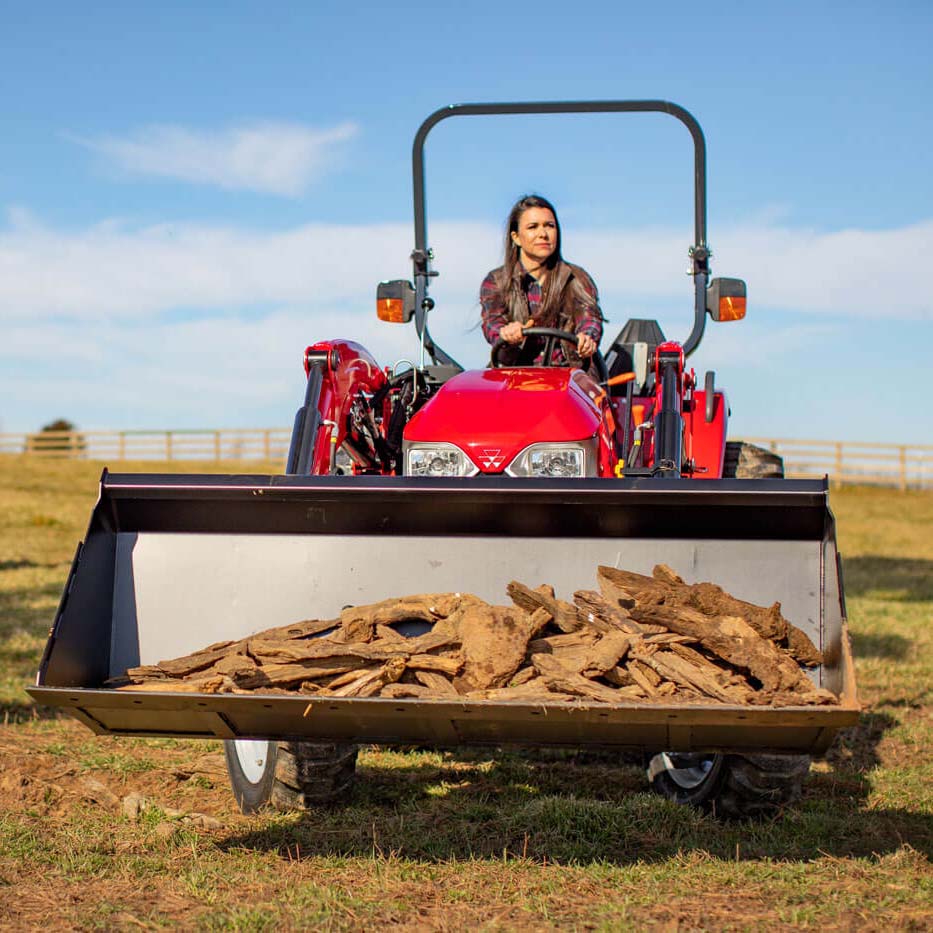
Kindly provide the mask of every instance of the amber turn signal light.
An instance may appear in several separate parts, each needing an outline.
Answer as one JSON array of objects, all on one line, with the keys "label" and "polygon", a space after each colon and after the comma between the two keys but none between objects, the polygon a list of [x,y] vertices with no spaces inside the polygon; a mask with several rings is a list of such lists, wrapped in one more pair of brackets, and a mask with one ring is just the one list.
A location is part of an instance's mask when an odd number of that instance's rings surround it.
[{"label": "amber turn signal light", "polygon": [[392,323],[405,323],[407,319],[405,315],[404,303],[402,299],[398,298],[377,298],[377,315],[380,320]]},{"label": "amber turn signal light", "polygon": [[735,296],[720,296],[719,305],[719,321],[724,322],[744,319],[746,312],[746,298]]}]

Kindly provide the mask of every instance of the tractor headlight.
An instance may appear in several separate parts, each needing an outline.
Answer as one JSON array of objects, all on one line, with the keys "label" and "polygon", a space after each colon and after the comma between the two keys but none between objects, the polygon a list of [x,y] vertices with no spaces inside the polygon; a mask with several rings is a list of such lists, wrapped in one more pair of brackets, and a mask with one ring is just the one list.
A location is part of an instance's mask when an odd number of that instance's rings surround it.
[{"label": "tractor headlight", "polygon": [[506,472],[512,476],[554,478],[596,476],[597,458],[597,439],[593,438],[588,440],[566,443],[542,443],[532,445],[522,451],[507,468]]},{"label": "tractor headlight", "polygon": [[472,476],[478,472],[478,468],[462,450],[452,444],[426,444],[413,443],[405,445],[405,474],[412,476],[451,477]]}]

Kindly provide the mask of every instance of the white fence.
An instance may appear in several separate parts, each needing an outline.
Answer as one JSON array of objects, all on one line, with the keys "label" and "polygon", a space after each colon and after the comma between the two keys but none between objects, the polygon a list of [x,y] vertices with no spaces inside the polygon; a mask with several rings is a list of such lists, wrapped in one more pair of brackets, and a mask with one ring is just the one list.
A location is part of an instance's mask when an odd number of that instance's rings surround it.
[{"label": "white fence", "polygon": [[[286,462],[291,432],[287,427],[257,429],[89,431],[45,432],[30,434],[0,434],[0,454],[26,454],[44,457],[92,459],[107,462],[126,460],[146,461],[191,460],[209,461],[228,460]],[[906,445],[816,440],[745,438],[750,442],[773,450],[784,458],[787,476],[796,477],[830,476],[831,482],[843,484],[875,484],[907,488],[933,488],[933,445]]]}]

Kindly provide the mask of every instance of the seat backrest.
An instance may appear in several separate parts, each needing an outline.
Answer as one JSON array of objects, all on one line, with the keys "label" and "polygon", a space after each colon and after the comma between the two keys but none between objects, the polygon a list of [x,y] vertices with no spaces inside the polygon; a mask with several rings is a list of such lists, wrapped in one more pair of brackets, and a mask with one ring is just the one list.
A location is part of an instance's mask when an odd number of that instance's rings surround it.
[{"label": "seat backrest", "polygon": [[[654,355],[659,344],[663,343],[666,339],[657,321],[646,319],[630,319],[623,327],[605,355],[610,378],[625,372],[636,372],[636,379],[633,388],[635,396],[651,394],[654,389]],[[614,387],[613,394],[624,394],[625,386]]]}]

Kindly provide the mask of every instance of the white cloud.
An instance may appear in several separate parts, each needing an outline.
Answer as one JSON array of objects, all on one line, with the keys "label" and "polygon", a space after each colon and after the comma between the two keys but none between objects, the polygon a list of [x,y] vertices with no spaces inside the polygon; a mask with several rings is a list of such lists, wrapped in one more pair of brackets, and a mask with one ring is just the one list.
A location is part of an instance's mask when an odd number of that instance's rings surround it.
[{"label": "white cloud", "polygon": [[[312,224],[276,232],[185,224],[133,228],[111,222],[78,232],[52,230],[19,211],[0,235],[0,320],[57,316],[78,319],[126,318],[138,320],[179,309],[223,313],[261,306],[302,305],[342,314],[354,307],[369,313],[377,280],[410,276],[411,229],[406,223],[361,226]],[[933,220],[909,227],[880,231],[853,230],[825,233],[774,226],[725,229],[714,245],[714,273],[747,279],[751,314],[762,308],[874,318],[933,319],[933,296],[926,275],[924,258],[933,254]],[[639,231],[576,232],[566,255],[586,266],[598,283],[606,312],[616,321],[639,307],[680,309],[690,296],[691,280],[685,275],[687,239],[664,228]],[[476,318],[478,281],[498,260],[499,233],[494,224],[444,222],[431,228],[440,277],[434,284],[438,319],[463,330]]]},{"label": "white cloud", "polygon": [[108,136],[92,139],[76,137],[75,141],[102,155],[122,171],[137,176],[154,176],[238,190],[248,190],[289,197],[299,196],[332,165],[335,150],[358,133],[358,125],[347,121],[331,128],[319,129],[297,124],[265,122],[210,132],[168,125],[146,127],[124,137]]}]

